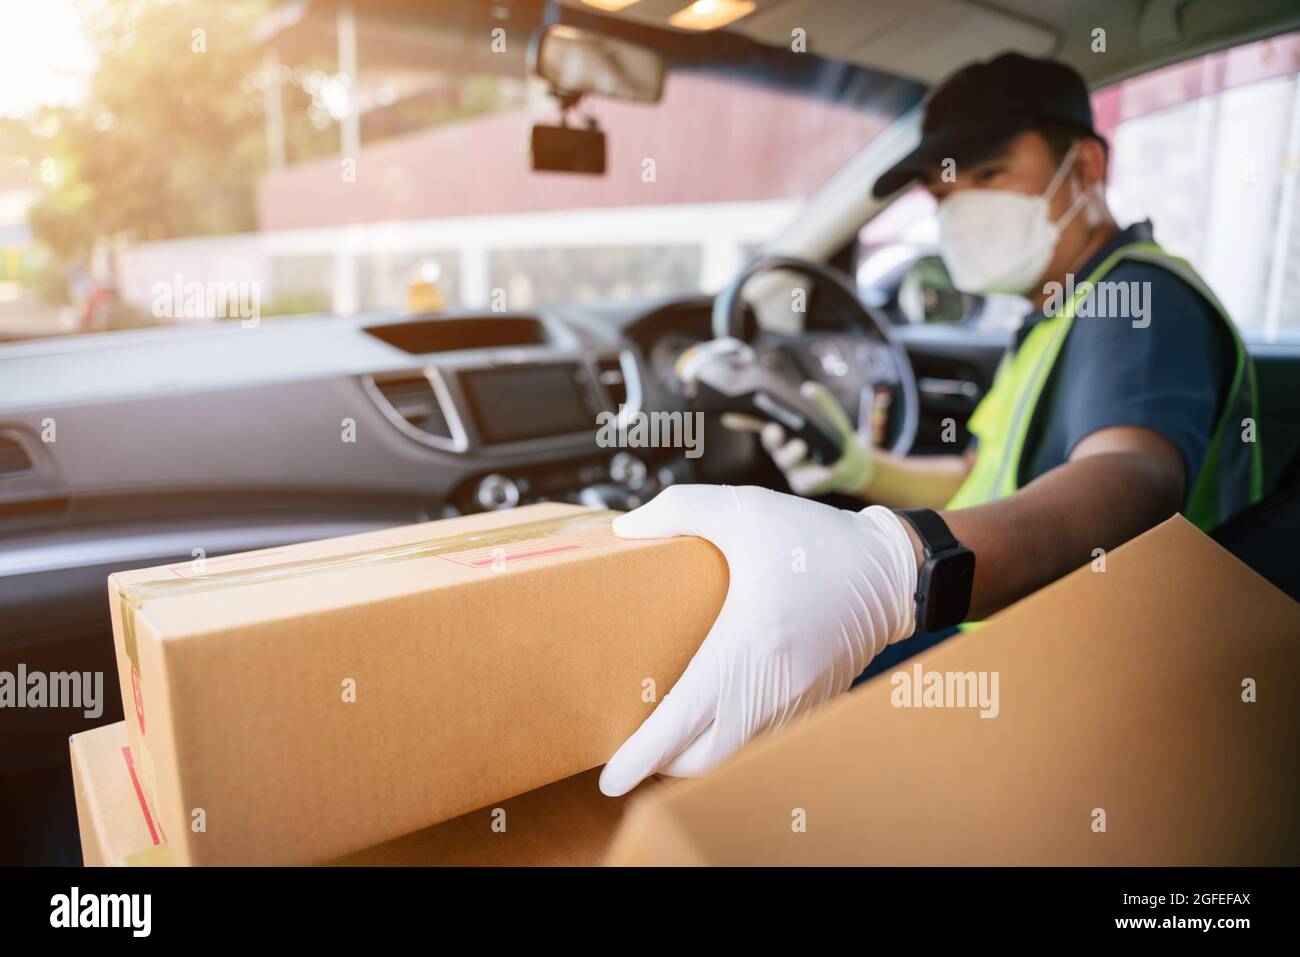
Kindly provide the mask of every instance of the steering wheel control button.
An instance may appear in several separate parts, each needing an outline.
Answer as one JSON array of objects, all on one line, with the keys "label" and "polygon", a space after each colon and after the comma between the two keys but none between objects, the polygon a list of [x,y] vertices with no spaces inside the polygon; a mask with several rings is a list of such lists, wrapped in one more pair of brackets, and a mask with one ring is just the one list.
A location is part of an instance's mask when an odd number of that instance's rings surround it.
[{"label": "steering wheel control button", "polygon": [[520,491],[518,485],[509,477],[496,473],[485,476],[479,483],[475,493],[476,502],[485,510],[499,510],[512,508],[518,505],[520,500]]}]

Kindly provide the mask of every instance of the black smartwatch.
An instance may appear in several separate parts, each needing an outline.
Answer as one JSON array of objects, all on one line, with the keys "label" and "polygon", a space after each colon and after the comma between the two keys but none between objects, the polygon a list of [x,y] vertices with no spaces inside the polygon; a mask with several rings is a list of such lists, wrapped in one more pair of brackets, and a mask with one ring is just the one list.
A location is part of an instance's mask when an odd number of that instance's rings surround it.
[{"label": "black smartwatch", "polygon": [[918,573],[916,595],[916,630],[918,634],[930,633],[954,626],[964,621],[970,608],[976,556],[955,538],[944,521],[935,511],[928,509],[901,509],[894,512],[913,528],[922,542],[925,560]]}]

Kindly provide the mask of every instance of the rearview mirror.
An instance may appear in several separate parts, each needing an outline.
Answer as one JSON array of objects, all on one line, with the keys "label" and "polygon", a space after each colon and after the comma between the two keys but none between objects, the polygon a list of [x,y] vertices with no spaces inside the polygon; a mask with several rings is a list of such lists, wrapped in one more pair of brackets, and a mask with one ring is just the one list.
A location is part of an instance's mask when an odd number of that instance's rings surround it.
[{"label": "rearview mirror", "polygon": [[653,51],[627,42],[566,25],[553,25],[542,29],[530,50],[531,66],[534,73],[547,81],[558,95],[574,97],[589,94],[639,102],[657,102],[662,94],[665,66],[660,56]]}]

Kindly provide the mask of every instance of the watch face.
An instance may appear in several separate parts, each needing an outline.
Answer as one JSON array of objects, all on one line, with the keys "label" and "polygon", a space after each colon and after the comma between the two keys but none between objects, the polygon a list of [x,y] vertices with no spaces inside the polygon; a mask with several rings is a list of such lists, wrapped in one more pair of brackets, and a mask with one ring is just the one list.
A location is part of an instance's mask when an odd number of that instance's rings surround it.
[{"label": "watch face", "polygon": [[946,627],[960,623],[964,620],[969,610],[975,565],[975,554],[964,548],[937,555],[927,577],[926,600],[927,624],[933,627]]}]

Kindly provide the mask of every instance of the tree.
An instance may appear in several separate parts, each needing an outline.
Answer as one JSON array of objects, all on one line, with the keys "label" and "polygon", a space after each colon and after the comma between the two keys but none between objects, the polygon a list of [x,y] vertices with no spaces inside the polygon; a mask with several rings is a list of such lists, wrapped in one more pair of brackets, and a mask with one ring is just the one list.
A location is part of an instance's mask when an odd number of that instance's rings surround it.
[{"label": "tree", "polygon": [[34,235],[65,258],[83,257],[98,237],[144,240],[249,230],[254,226],[254,189],[265,162],[261,97],[246,79],[260,68],[261,54],[252,41],[252,29],[267,8],[260,2],[234,4],[202,0],[180,3],[157,0],[125,0],[87,11],[86,28],[101,57],[86,102],[78,107],[46,111],[41,123],[57,127],[46,156],[53,161],[53,183],[29,215]]}]

